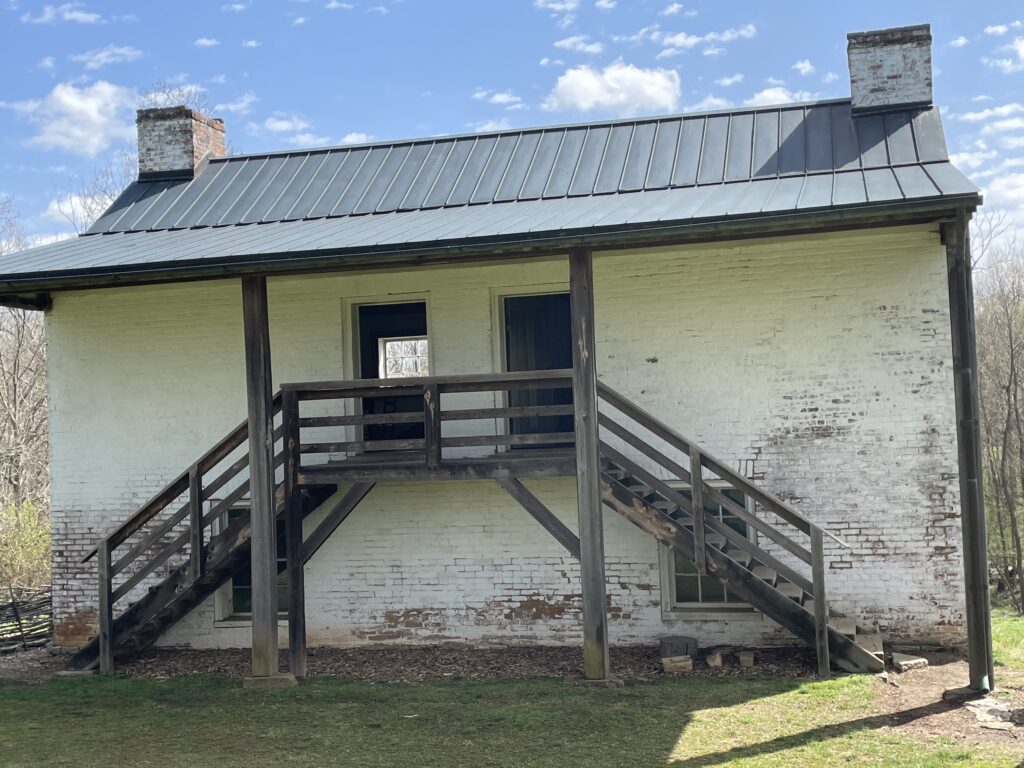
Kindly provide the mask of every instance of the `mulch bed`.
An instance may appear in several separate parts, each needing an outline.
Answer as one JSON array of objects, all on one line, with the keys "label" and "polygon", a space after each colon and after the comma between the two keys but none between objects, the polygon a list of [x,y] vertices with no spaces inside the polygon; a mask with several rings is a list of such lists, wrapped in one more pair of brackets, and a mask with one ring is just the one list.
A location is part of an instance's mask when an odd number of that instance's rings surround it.
[{"label": "mulch bed", "polygon": [[[415,682],[450,679],[485,680],[494,679],[563,678],[579,674],[581,667],[581,650],[576,647],[529,646],[506,648],[478,648],[457,644],[428,646],[397,646],[348,648],[310,648],[308,658],[309,676],[325,676],[376,682]],[[201,674],[238,678],[249,675],[250,653],[248,649],[195,650],[191,649],[153,649],[118,665],[118,674],[144,678],[170,678]],[[695,660],[695,670],[687,676],[712,677],[813,677],[815,668],[814,652],[801,648],[759,649],[756,666],[749,668],[740,667],[733,649],[724,649],[724,667],[710,669],[705,662],[706,655],[711,649],[703,649]],[[65,667],[67,656],[53,656],[42,648],[7,655],[0,662],[0,679],[34,682],[44,682]],[[656,647],[627,646],[611,648],[611,668],[622,680],[653,680],[664,676]],[[287,670],[287,651],[281,652],[281,670]]]},{"label": "mulch bed", "polygon": [[[554,677],[562,678],[580,673],[582,652],[578,648],[542,646],[484,649],[458,645],[432,646],[395,646],[346,649],[330,648],[310,648],[308,655],[308,675],[380,682],[419,682],[429,680],[458,679],[476,680]],[[213,650],[156,649],[120,666],[121,674],[139,677],[177,677],[195,674],[242,677],[249,673],[250,654],[247,649]],[[727,655],[723,668],[708,668],[701,653],[691,676],[814,676],[814,655],[799,648],[760,650],[757,666],[742,669],[735,658]],[[664,675],[657,649],[643,646],[628,646],[611,649],[611,666],[617,676],[625,680],[651,680]],[[287,652],[281,652],[281,669],[287,670]]]}]

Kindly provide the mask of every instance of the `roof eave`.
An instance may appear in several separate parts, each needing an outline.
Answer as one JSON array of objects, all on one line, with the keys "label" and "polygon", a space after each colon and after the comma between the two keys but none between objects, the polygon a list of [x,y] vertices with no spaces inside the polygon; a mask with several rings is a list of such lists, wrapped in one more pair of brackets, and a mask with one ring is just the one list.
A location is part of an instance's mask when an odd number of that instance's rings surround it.
[{"label": "roof eave", "polygon": [[982,202],[981,194],[969,193],[925,200],[894,202],[701,220],[670,221],[638,225],[536,233],[431,243],[404,243],[396,246],[263,254],[258,257],[227,257],[190,262],[181,261],[15,275],[0,275],[0,295],[204,280],[253,274],[274,275],[419,266],[466,261],[557,255],[577,246],[598,250],[615,250],[727,240],[773,237],[879,226],[893,226],[940,221],[960,210],[974,211]]}]

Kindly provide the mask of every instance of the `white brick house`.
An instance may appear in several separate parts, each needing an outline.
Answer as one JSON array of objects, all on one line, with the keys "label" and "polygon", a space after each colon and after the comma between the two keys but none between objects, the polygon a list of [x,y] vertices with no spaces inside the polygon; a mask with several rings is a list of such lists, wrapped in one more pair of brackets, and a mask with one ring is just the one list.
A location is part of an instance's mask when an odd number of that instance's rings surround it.
[{"label": "white brick house", "polygon": [[[851,36],[852,100],[256,156],[223,157],[223,125],[185,109],[140,111],[140,179],[83,238],[14,255],[0,269],[4,302],[46,306],[57,642],[84,646],[79,661],[109,668],[115,657],[152,644],[253,648],[255,676],[274,677],[278,638],[292,647],[292,672],[303,673],[305,645],[456,642],[585,644],[587,676],[607,675],[607,644],[653,643],[666,634],[694,635],[703,645],[817,642],[820,660],[853,669],[872,669],[876,640],[972,646],[972,685],[989,686],[984,567],[969,544],[984,524],[973,472],[970,277],[964,225],[981,198],[949,162],[937,111],[931,104],[930,36],[924,27]],[[885,70],[894,55],[901,63],[898,88]]]}]

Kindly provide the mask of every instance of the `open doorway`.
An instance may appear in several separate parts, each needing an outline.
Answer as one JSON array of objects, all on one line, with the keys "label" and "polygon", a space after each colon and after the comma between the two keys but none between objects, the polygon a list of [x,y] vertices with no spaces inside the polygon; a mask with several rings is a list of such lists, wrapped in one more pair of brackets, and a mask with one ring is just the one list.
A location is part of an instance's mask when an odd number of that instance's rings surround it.
[{"label": "open doorway", "polygon": [[[507,371],[529,371],[573,368],[570,301],[568,293],[547,293],[538,295],[520,295],[503,297],[505,366]],[[514,417],[509,420],[510,434],[573,432],[573,415],[546,416]],[[573,402],[571,388],[558,389],[516,390],[509,391],[508,404],[513,407],[550,405],[569,405]]]},{"label": "open doorway", "polygon": [[[357,365],[360,378],[382,379],[426,376],[430,374],[430,357],[426,301],[357,305],[355,313],[358,346]],[[372,424],[364,426],[363,439],[367,441],[420,439],[424,437],[423,423],[397,423],[393,424]],[[363,398],[363,414],[387,414],[423,411],[423,403],[419,396],[383,397]]]}]

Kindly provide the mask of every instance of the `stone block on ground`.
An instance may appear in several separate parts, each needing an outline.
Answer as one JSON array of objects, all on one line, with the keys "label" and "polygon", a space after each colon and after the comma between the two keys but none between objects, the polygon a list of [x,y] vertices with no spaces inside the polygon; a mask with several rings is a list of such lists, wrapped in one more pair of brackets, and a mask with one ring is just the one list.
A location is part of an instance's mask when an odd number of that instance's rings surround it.
[{"label": "stone block on ground", "polygon": [[923,658],[907,654],[897,653],[892,654],[893,665],[897,672],[903,673],[915,669],[927,668],[929,662]]},{"label": "stone block on ground", "polygon": [[755,665],[756,657],[756,652],[753,650],[742,650],[737,653],[739,661],[741,667],[752,667]]},{"label": "stone block on ground", "polygon": [[662,663],[665,673],[670,674],[679,674],[692,672],[694,667],[691,655],[678,655],[680,656],[666,657],[662,657]]},{"label": "stone block on ground", "polygon": [[723,657],[721,651],[715,651],[707,655],[706,662],[710,668],[719,668],[723,666]]}]

